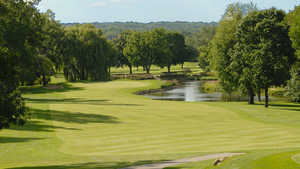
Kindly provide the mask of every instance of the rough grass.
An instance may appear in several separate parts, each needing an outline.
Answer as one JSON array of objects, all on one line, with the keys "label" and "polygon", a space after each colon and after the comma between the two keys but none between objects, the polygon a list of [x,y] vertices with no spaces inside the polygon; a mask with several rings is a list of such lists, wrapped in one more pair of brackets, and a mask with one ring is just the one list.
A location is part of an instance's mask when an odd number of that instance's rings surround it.
[{"label": "rough grass", "polygon": [[[38,87],[23,89],[27,104],[31,108],[32,120],[22,128],[14,126],[10,129],[0,131],[0,168],[36,169],[40,168],[44,169],[61,168],[88,169],[92,168],[107,169],[115,169],[132,165],[143,164],[220,152],[245,152],[249,154],[227,161],[218,167],[222,169],[235,167],[241,169],[249,165],[251,169],[273,169],[275,164],[271,162],[275,160],[281,164],[287,163],[290,167],[299,166],[296,162],[298,158],[296,150],[300,149],[300,105],[283,103],[272,103],[270,108],[266,109],[261,105],[250,106],[245,103],[192,103],[168,101],[155,101],[145,97],[134,95],[134,91],[160,87],[164,83],[157,81],[130,81],[124,80],[100,83],[73,83],[67,84],[62,81],[56,80],[66,88],[50,90]],[[207,166],[203,163],[187,164],[187,168],[192,168],[196,165],[209,167],[209,161]]]}]

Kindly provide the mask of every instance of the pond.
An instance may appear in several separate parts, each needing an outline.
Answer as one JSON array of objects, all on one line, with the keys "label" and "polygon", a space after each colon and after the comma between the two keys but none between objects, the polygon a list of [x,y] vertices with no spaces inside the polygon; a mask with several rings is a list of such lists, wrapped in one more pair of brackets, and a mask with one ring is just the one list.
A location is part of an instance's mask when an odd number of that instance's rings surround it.
[{"label": "pond", "polygon": [[187,82],[181,87],[175,89],[169,90],[162,92],[145,95],[146,96],[151,98],[154,100],[171,100],[178,101],[195,102],[199,102],[216,101],[220,101],[222,96],[222,93],[216,92],[208,92],[210,93],[205,92],[203,88],[203,84],[207,82],[205,81],[194,81],[190,82]]}]

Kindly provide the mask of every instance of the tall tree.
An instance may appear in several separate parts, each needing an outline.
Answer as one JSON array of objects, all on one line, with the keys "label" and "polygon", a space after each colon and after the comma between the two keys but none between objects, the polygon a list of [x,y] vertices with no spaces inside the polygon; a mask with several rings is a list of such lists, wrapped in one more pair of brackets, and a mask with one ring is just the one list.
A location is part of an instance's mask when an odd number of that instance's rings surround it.
[{"label": "tall tree", "polygon": [[289,72],[295,60],[294,51],[292,47],[292,43],[288,35],[289,30],[288,25],[284,23],[285,13],[286,12],[273,8],[272,9],[252,12],[244,18],[242,22],[239,26],[236,35],[238,42],[235,47],[236,57],[233,59],[238,62],[240,81],[240,85],[248,85],[250,82],[253,88],[261,88],[265,90],[265,107],[269,106],[268,102],[269,100],[268,89],[272,86],[279,86],[285,83],[289,78]]},{"label": "tall tree", "polygon": [[129,30],[121,33],[118,37],[119,38],[114,39],[113,41],[119,53],[119,62],[118,66],[122,66],[125,65],[129,67],[129,71],[131,75],[133,73],[132,68],[133,68],[133,64],[131,60],[130,61],[131,57],[128,52],[127,54],[124,50],[126,47],[128,43],[130,37],[134,32]]},{"label": "tall tree", "polygon": [[109,80],[109,69],[111,65],[110,61],[114,61],[107,58],[114,54],[111,49],[112,45],[104,38],[101,30],[96,28],[91,25],[78,25],[66,28],[64,43],[64,53],[63,51],[64,59],[64,72],[66,79],[71,81],[82,80]]},{"label": "tall tree", "polygon": [[291,78],[288,83],[287,88],[287,95],[291,96],[293,101],[298,102],[300,102],[300,41],[299,43],[300,35],[300,6],[296,6],[294,10],[289,13],[286,18],[286,20],[290,27],[289,35],[292,41],[294,49],[296,50],[297,60],[297,61],[293,67],[293,68],[291,72]]},{"label": "tall tree", "polygon": [[[237,90],[238,86],[238,74],[234,73],[231,65],[233,61],[233,51],[234,47],[238,40],[235,34],[237,30],[237,26],[239,25],[243,18],[248,12],[256,10],[256,6],[253,4],[233,3],[228,6],[223,17],[222,18],[217,29],[216,34],[214,38],[211,43],[211,47],[209,55],[210,55],[210,59],[212,67],[218,72],[219,80],[220,78],[220,83],[224,91],[229,94],[230,98],[233,91]],[[254,104],[254,100],[255,92],[253,88],[251,82],[245,86],[249,96],[249,104]],[[248,79],[249,83],[252,79]]]},{"label": "tall tree", "polygon": [[212,56],[211,63],[213,67],[218,73],[219,79],[220,79],[220,83],[224,91],[230,95],[237,87],[236,79],[230,68],[231,63],[232,59],[231,55],[233,48],[237,41],[235,34],[237,26],[241,21],[243,16],[239,6],[232,4],[227,8],[226,12],[217,29],[216,34],[212,42],[212,47],[210,51],[210,56]]},{"label": "tall tree", "polygon": [[41,28],[42,26],[41,17],[36,7],[38,1],[12,0],[9,1],[5,0],[0,0],[0,51],[0,129],[9,127],[11,123],[22,125],[26,119],[26,114],[24,102],[18,89],[20,84],[21,74],[33,61],[34,56],[38,55],[38,48],[41,43]]},{"label": "tall tree", "polygon": [[157,38],[159,39],[160,47],[155,49],[156,51],[157,59],[155,64],[161,67],[167,67],[169,73],[171,70],[171,66],[184,63],[184,62],[186,58],[186,49],[185,40],[183,35],[177,32],[173,32],[162,29],[161,28],[159,36]]}]

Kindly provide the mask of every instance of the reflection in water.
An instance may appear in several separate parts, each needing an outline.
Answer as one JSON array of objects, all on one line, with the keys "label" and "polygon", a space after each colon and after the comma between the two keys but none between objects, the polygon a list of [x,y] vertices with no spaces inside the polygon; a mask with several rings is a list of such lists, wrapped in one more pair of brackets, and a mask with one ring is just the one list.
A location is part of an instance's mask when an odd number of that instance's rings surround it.
[{"label": "reflection in water", "polygon": [[200,81],[196,81],[192,82],[188,82],[182,87],[175,89],[167,91],[161,93],[157,93],[150,95],[145,95],[155,100],[176,100],[189,102],[208,101],[217,101],[221,100],[221,93],[206,93],[202,90],[201,85],[206,82]]},{"label": "reflection in water", "polygon": [[199,90],[199,86],[201,85],[195,84],[199,82],[197,82],[190,82],[186,84],[185,87],[185,101],[188,102],[192,102],[197,101],[197,97],[200,93]]}]

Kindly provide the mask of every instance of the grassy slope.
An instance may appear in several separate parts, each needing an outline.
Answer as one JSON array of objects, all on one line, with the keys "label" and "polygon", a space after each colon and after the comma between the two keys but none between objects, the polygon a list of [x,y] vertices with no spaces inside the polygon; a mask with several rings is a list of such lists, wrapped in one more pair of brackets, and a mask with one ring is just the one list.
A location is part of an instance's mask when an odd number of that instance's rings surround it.
[{"label": "grassy slope", "polygon": [[[163,101],[154,101],[142,96],[137,96],[131,93],[138,89],[159,87],[162,83],[155,81],[115,81],[103,83],[74,83],[65,87],[65,89],[50,90],[32,89],[25,96],[32,112],[32,121],[22,128],[14,127],[12,129],[0,131],[0,168],[44,168],[48,169],[57,168],[66,168],[85,169],[94,168],[107,169],[118,168],[129,165],[147,163],[217,152],[249,152],[243,160],[249,163],[255,159],[266,161],[270,160],[266,157],[280,153],[300,149],[300,119],[300,106],[291,104],[281,104],[274,106],[267,110],[261,106],[250,106],[245,103],[192,103]],[[242,156],[225,163],[229,165],[244,165],[240,160]],[[195,163],[190,166],[204,165]]]}]

